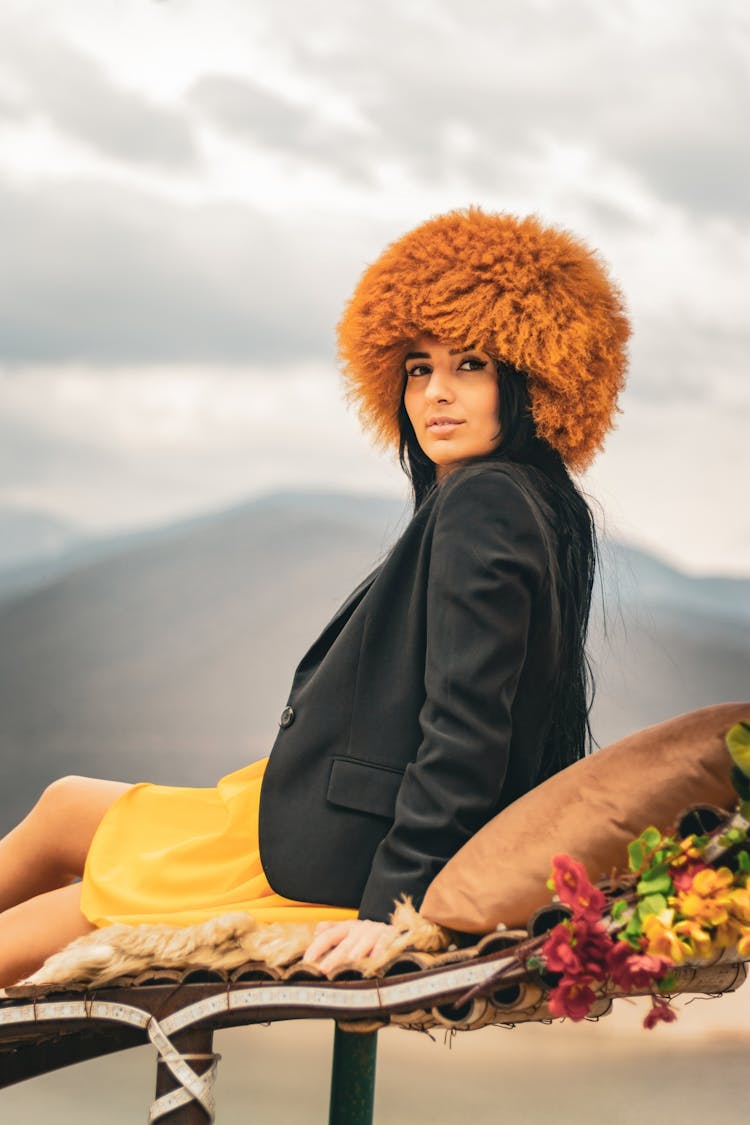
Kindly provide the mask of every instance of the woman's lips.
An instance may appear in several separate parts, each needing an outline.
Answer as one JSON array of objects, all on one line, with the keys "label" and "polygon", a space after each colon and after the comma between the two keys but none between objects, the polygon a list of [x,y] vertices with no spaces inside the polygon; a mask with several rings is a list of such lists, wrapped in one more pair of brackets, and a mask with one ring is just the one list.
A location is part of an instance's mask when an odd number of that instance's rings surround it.
[{"label": "woman's lips", "polygon": [[457,429],[464,422],[451,420],[449,421],[438,421],[428,424],[428,431],[437,435],[447,435]]}]

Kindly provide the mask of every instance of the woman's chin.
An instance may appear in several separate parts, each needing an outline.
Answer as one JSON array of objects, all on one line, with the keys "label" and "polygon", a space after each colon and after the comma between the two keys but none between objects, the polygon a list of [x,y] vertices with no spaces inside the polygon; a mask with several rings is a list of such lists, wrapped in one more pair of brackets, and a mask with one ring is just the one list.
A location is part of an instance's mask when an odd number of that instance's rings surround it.
[{"label": "woman's chin", "polygon": [[489,455],[492,449],[462,449],[458,447],[448,449],[442,442],[439,449],[432,448],[424,451],[436,467],[436,474],[437,478],[469,461],[476,460]]}]

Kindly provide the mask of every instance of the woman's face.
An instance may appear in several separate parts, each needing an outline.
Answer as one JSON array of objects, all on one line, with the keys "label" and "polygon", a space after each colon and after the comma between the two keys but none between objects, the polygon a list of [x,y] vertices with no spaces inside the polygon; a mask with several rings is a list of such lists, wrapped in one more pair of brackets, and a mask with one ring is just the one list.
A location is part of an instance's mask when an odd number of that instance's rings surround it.
[{"label": "woman's face", "polygon": [[499,390],[496,364],[487,353],[477,348],[455,348],[441,343],[433,337],[424,334],[413,341],[405,356],[406,382],[404,396],[404,405],[422,451],[436,464],[436,477],[439,482],[450,470],[466,460],[489,454],[500,444],[501,432],[499,417]]}]

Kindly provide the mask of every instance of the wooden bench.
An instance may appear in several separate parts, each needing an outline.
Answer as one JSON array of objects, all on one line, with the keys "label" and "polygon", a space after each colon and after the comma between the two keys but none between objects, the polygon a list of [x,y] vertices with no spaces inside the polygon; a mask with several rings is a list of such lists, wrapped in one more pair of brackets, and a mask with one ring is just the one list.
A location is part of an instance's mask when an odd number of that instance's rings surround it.
[{"label": "wooden bench", "polygon": [[[363,1125],[372,1121],[378,1031],[387,1025],[422,1030],[439,1027],[460,1031],[532,1021],[551,1022],[545,981],[527,970],[508,971],[508,949],[521,935],[498,932],[485,936],[473,946],[441,954],[401,953],[372,977],[355,965],[340,970],[330,981],[319,970],[299,962],[282,970],[254,961],[226,973],[213,970],[167,971],[155,968],[135,978],[123,978],[98,989],[17,987],[0,996],[0,1088],[72,1064],[151,1041],[157,1052],[156,1095],[148,1119],[175,1125],[201,1125],[214,1120],[213,1088],[218,1064],[211,1045],[216,1029],[296,1019],[328,1019],[336,1021],[331,1077],[330,1124]],[[746,964],[727,953],[711,964],[689,964],[676,969],[673,995],[686,993],[712,995],[734,991],[746,978]],[[602,994],[590,1016],[604,1016],[621,993]]]}]

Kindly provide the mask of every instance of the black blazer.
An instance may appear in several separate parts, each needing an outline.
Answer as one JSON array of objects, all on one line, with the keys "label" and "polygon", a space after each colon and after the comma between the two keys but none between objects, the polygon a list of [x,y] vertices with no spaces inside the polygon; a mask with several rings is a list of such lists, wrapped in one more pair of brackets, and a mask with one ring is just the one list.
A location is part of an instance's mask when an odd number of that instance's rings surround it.
[{"label": "black blazer", "polygon": [[409,893],[418,907],[430,882],[452,855],[498,811],[534,785],[549,724],[548,702],[558,670],[559,616],[555,583],[553,514],[530,485],[534,471],[508,462],[481,462],[454,470],[426,499],[383,562],[353,592],[302,659],[297,668],[262,785],[259,826],[261,860],[272,889],[290,899],[359,908],[359,917],[386,921],[400,893]]}]

